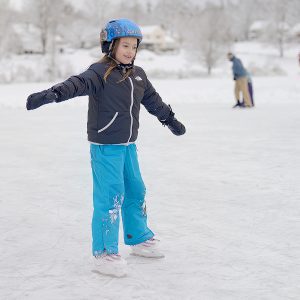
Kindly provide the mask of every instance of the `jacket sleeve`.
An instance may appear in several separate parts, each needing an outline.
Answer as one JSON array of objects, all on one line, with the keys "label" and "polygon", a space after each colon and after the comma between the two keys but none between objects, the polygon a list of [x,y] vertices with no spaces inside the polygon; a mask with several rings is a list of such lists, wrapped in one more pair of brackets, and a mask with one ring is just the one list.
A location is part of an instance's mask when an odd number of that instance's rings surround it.
[{"label": "jacket sleeve", "polygon": [[72,76],[65,81],[55,85],[50,89],[56,93],[58,97],[55,102],[60,102],[79,96],[83,96],[97,94],[102,87],[103,87],[103,83],[101,77],[95,72],[91,66],[88,70],[78,75]]},{"label": "jacket sleeve", "polygon": [[167,119],[170,114],[170,108],[167,104],[163,102],[160,96],[156,91],[146,76],[146,80],[144,96],[141,102],[145,107],[149,113],[156,116],[159,120],[159,121],[163,121]]}]

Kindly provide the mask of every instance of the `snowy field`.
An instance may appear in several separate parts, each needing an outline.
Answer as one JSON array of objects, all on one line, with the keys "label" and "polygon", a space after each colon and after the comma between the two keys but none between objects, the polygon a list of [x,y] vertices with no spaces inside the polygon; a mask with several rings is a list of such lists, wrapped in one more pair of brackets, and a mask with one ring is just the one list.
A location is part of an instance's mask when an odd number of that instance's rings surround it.
[{"label": "snowy field", "polygon": [[92,178],[90,169],[89,148],[86,137],[87,98],[77,98],[65,103],[45,106],[35,111],[27,112],[24,107],[26,97],[29,93],[49,87],[51,83],[0,85],[0,137],[1,141],[0,172],[0,225],[1,247],[0,278],[0,300],[37,299],[49,300],[144,299],[199,299],[207,300],[300,299],[300,200],[300,100],[299,75],[278,77],[260,77],[254,79],[255,93],[257,107],[251,110],[233,110],[233,81],[229,78],[170,80],[153,80],[153,84],[167,102],[171,104],[179,119],[186,123],[187,133],[183,138],[174,136],[143,109],[138,147],[141,167],[147,188],[147,203],[150,226],[161,240],[161,246],[166,255],[165,260],[155,260],[132,257],[121,239],[120,253],[128,260],[129,274],[127,278],[116,279],[99,275],[91,260],[91,243],[90,224],[92,212]]}]

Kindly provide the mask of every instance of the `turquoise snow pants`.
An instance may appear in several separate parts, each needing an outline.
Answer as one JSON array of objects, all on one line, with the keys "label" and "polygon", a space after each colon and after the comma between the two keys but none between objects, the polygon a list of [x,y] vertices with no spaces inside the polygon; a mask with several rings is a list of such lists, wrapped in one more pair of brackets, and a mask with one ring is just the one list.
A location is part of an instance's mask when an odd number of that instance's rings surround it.
[{"label": "turquoise snow pants", "polygon": [[147,220],[145,200],[145,186],[142,179],[139,167],[136,148],[136,144],[124,145],[99,145],[91,144],[90,147],[92,172],[93,174],[93,203],[94,209],[92,222],[93,254],[95,256],[105,253],[118,253],[119,223],[119,212],[122,211],[122,219],[125,245],[133,245],[141,243],[153,237],[153,233],[147,226]]}]

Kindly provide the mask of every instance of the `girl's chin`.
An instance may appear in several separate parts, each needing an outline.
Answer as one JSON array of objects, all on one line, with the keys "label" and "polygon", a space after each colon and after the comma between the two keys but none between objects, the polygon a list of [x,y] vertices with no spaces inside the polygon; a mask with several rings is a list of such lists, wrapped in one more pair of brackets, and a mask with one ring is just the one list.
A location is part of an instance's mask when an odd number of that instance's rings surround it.
[{"label": "girl's chin", "polygon": [[129,64],[133,61],[131,60],[127,60],[125,59],[120,62],[123,64]]}]

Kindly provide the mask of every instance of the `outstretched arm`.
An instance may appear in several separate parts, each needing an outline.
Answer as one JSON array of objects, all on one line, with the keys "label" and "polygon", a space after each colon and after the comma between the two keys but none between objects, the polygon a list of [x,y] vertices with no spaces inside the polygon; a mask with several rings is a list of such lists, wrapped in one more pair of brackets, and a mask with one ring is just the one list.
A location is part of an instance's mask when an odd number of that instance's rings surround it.
[{"label": "outstretched arm", "polygon": [[37,108],[45,104],[56,102],[60,102],[79,96],[83,96],[87,95],[96,94],[98,90],[102,88],[103,83],[99,75],[91,68],[82,73],[76,76],[72,76],[64,82],[57,84],[49,89],[36,93],[32,94],[27,98],[27,102],[26,106],[27,110],[32,110]]},{"label": "outstretched arm", "polygon": [[147,78],[144,96],[141,102],[145,107],[150,114],[155,115],[162,124],[162,125],[166,126],[170,129],[173,134],[178,135],[183,135],[186,131],[185,126],[174,117],[174,113],[171,108],[171,107],[164,103],[159,95],[153,87],[149,80]]}]

